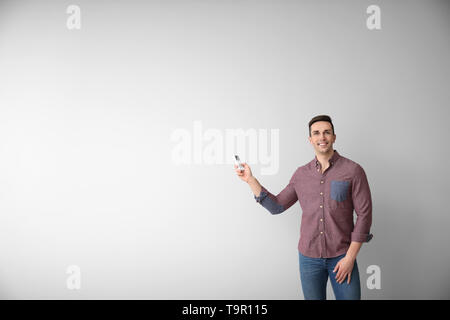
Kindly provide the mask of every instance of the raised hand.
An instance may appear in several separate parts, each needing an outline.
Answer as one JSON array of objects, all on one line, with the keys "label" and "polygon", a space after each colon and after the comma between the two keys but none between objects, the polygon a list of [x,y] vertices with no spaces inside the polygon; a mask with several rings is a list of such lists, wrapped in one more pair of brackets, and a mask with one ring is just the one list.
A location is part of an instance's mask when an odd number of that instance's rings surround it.
[{"label": "raised hand", "polygon": [[251,177],[253,176],[250,168],[247,163],[243,162],[242,165],[244,168],[244,170],[239,170],[237,165],[236,164],[234,165],[235,171],[238,177],[245,182],[248,182]]}]

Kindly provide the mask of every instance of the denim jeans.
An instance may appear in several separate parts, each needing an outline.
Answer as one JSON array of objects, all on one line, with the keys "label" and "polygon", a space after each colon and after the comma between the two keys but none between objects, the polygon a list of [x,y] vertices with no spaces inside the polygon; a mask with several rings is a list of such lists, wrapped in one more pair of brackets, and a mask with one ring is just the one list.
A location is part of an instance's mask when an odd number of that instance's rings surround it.
[{"label": "denim jeans", "polygon": [[361,300],[361,295],[360,280],[356,259],[353,267],[350,284],[348,284],[348,276],[342,284],[337,283],[335,278],[337,274],[332,272],[339,260],[343,258],[346,254],[331,258],[313,258],[302,255],[299,251],[299,262],[301,282],[303,292],[305,300],[326,300],[326,290],[328,278],[329,277],[336,300]]}]

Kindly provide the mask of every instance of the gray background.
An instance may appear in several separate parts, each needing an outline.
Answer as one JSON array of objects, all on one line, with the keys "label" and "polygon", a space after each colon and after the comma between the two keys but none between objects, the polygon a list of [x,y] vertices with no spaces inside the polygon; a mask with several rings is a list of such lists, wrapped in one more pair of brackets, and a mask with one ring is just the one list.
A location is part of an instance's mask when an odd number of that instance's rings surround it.
[{"label": "gray background", "polygon": [[[1,1],[0,6],[0,297],[4,299],[132,299],[302,299],[297,252],[301,213],[298,203],[280,216],[273,216],[255,202],[248,186],[236,177],[231,163],[174,165],[170,157],[174,146],[169,136],[180,127],[192,131],[193,121],[200,120],[206,129],[280,129],[279,170],[276,175],[260,175],[258,162],[251,167],[258,180],[275,194],[285,187],[296,168],[312,160],[314,153],[307,139],[309,119],[320,113],[332,116],[337,136],[335,150],[364,166],[371,187],[373,202],[373,241],[363,245],[358,256],[363,299],[450,299],[449,252],[448,168],[450,39],[450,1],[237,1]],[[68,30],[66,8],[73,3],[81,7],[82,30]],[[82,272],[80,290],[66,289],[66,267],[77,264]],[[381,6],[381,30],[366,29],[367,7],[372,4]],[[372,264],[381,267],[381,290],[368,290],[366,268]],[[328,299],[335,299],[329,285]]]}]

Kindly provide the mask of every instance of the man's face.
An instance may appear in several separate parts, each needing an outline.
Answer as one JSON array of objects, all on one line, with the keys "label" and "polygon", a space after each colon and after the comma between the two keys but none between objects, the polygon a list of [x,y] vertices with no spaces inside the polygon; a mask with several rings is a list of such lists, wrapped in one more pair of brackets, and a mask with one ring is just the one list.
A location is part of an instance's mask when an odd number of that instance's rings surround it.
[{"label": "man's face", "polygon": [[331,124],[326,121],[319,121],[311,124],[311,137],[309,137],[309,141],[313,146],[316,152],[316,153],[325,154],[333,150],[333,145],[335,141],[336,137],[333,133]]}]

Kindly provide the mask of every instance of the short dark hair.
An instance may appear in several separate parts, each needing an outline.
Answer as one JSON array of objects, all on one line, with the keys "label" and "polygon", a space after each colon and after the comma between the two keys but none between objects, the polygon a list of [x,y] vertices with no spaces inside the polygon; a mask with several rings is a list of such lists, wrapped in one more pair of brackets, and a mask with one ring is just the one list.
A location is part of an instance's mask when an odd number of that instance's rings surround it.
[{"label": "short dark hair", "polygon": [[316,122],[321,121],[326,121],[330,123],[332,127],[333,135],[335,134],[334,129],[334,125],[333,125],[331,117],[327,115],[319,115],[312,118],[309,123],[309,135],[311,138],[311,125]]}]

